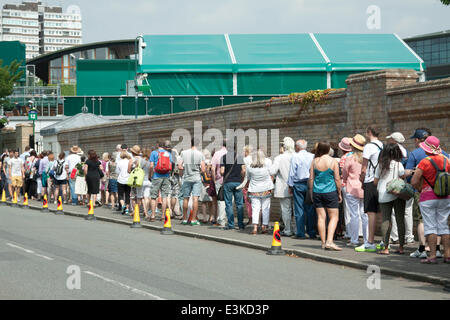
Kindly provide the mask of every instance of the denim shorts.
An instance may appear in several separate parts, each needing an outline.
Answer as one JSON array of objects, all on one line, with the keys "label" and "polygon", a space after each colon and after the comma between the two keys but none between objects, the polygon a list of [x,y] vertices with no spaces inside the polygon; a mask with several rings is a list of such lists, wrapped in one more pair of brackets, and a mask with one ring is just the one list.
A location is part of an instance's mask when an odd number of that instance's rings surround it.
[{"label": "denim shorts", "polygon": [[189,198],[191,195],[195,197],[200,197],[202,190],[203,185],[201,181],[193,182],[189,182],[185,181],[182,186],[181,188],[181,192],[184,198]]},{"label": "denim shorts", "polygon": [[108,183],[108,192],[113,193],[117,193],[118,191],[118,187],[117,180],[115,179],[110,179]]}]

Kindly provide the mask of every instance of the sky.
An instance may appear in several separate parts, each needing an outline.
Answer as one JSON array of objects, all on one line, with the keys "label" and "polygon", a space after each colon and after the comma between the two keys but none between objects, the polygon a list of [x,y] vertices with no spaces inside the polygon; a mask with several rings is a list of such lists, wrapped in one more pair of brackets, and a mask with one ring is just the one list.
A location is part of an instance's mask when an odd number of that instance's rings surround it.
[{"label": "sky", "polygon": [[[446,30],[450,30],[450,6],[443,6],[439,0],[189,0],[68,0],[47,0],[48,5],[61,5],[65,10],[74,4],[80,8],[83,21],[83,43],[110,40],[131,39],[140,34],[187,34],[264,33],[396,33],[402,38]],[[379,10],[379,20],[371,13],[367,13],[369,6],[376,6]],[[372,23],[371,30],[367,25],[368,20],[379,23],[379,29],[373,29],[377,24]],[[22,2],[18,0],[0,0],[0,4]]]}]

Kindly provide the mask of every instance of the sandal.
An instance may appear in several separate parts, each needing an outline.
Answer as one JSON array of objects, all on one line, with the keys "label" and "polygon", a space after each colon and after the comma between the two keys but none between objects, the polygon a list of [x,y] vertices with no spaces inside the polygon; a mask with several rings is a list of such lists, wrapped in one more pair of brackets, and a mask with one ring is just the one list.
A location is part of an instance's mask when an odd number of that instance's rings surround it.
[{"label": "sandal", "polygon": [[251,235],[257,235],[257,230],[253,230],[251,233]]},{"label": "sandal", "polygon": [[386,251],[381,250],[377,252],[377,254],[382,255],[390,255],[389,251],[386,252]]},{"label": "sandal", "polygon": [[404,255],[404,251],[403,251],[398,250],[394,251],[394,253],[400,255]]},{"label": "sandal", "polygon": [[342,248],[341,248],[337,246],[334,243],[330,245],[328,243],[325,247],[326,250],[338,251],[342,251]]},{"label": "sandal", "polygon": [[422,259],[421,262],[423,264],[437,264],[437,260],[436,258],[430,259],[432,258],[428,258],[426,259]]}]

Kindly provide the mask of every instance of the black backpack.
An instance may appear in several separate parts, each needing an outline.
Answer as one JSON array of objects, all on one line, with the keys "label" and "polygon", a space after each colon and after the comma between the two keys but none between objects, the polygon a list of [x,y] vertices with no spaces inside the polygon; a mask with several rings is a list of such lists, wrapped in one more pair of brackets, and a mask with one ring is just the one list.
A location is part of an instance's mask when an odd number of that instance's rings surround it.
[{"label": "black backpack", "polygon": [[58,159],[57,164],[55,171],[55,175],[58,176],[59,176],[63,173],[64,167],[64,165],[65,161],[60,162]]}]

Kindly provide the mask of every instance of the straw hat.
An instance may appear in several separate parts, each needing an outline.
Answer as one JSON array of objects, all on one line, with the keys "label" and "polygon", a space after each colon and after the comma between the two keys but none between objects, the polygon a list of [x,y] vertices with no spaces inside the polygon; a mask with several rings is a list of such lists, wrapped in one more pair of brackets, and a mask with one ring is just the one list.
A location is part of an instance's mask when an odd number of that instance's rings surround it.
[{"label": "straw hat", "polygon": [[77,146],[73,146],[70,150],[71,153],[77,154],[81,154],[84,152]]},{"label": "straw hat", "polygon": [[429,136],[425,141],[425,142],[420,143],[420,148],[421,148],[427,153],[435,155],[441,154],[440,141],[437,137],[433,136]]},{"label": "straw hat", "polygon": [[140,146],[136,145],[134,145],[130,150],[131,153],[135,155],[139,155],[141,153],[141,149]]},{"label": "straw hat", "polygon": [[357,149],[361,151],[363,151],[366,140],[363,135],[357,134],[350,140],[350,145]]},{"label": "straw hat", "polygon": [[351,139],[347,137],[344,137],[338,145],[340,149],[346,152],[348,152],[352,151],[351,147],[350,142]]}]

